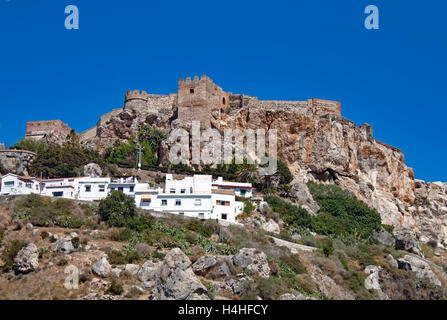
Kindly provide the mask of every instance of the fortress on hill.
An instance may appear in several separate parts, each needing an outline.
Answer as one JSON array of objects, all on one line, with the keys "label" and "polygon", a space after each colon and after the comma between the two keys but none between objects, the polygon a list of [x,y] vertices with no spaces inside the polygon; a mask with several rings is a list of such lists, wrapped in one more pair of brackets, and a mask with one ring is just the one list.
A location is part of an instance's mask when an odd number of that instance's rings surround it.
[{"label": "fortress on hill", "polygon": [[192,81],[189,77],[185,80],[181,79],[178,82],[178,94],[160,95],[149,94],[145,91],[130,91],[125,94],[125,99],[124,108],[129,109],[148,110],[154,106],[167,105],[176,105],[178,108],[178,119],[185,121],[200,120],[201,124],[204,128],[210,127],[211,121],[211,117],[220,118],[220,114],[224,113],[228,107],[234,108],[264,106],[269,105],[274,108],[277,105],[295,107],[306,109],[307,113],[311,112],[315,115],[334,114],[341,115],[341,106],[340,102],[320,99],[310,99],[306,101],[292,101],[258,100],[258,98],[242,94],[234,94],[231,92],[226,92],[205,75],[200,78],[196,76]]},{"label": "fortress on hill", "polygon": [[[167,95],[150,94],[145,91],[136,90],[125,92],[124,107],[115,109],[101,117],[96,126],[79,134],[80,141],[84,142],[100,136],[102,128],[115,119],[125,111],[135,111],[147,122],[151,124],[150,119],[164,119],[165,127],[169,127],[169,121],[177,120],[186,123],[196,120],[200,121],[202,128],[220,128],[220,122],[228,111],[244,108],[252,109],[287,110],[293,109],[309,116],[322,116],[328,114],[341,115],[341,107],[340,102],[314,98],[303,101],[260,100],[256,97],[243,94],[235,94],[225,91],[217,85],[208,77],[204,75],[199,79],[198,77],[182,79],[178,80],[178,92]],[[26,138],[37,140],[48,139],[52,137],[53,142],[62,143],[72,129],[60,120],[49,120],[45,121],[27,122]]]}]

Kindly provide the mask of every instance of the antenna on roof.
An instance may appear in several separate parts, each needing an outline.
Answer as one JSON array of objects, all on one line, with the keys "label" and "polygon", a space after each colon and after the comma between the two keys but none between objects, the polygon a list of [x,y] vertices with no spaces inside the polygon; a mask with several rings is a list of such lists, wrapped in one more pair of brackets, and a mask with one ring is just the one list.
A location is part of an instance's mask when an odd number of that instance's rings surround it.
[{"label": "antenna on roof", "polygon": [[137,163],[138,171],[141,171],[142,152],[145,149],[139,145],[136,146],[137,154]]}]

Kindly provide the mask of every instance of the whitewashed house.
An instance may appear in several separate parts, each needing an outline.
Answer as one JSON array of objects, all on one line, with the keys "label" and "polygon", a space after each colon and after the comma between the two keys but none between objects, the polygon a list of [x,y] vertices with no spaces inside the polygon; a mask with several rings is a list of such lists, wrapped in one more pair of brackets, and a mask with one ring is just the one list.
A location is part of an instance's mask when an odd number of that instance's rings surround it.
[{"label": "whitewashed house", "polygon": [[115,190],[120,191],[129,196],[134,197],[135,195],[135,187],[138,183],[138,181],[136,177],[120,177],[112,180],[108,186],[108,193]]},{"label": "whitewashed house", "polygon": [[41,195],[46,196],[58,198],[77,199],[78,191],[78,185],[79,177],[72,178],[47,179],[41,180]]},{"label": "whitewashed house", "polygon": [[111,182],[111,178],[93,177],[84,177],[78,179],[78,186],[77,199],[87,201],[97,201],[103,199],[107,197],[109,191],[108,187]]},{"label": "whitewashed house", "polygon": [[146,189],[138,187],[135,198],[137,204],[140,208],[169,213],[176,214],[202,219],[216,219],[234,222],[237,215],[243,211],[243,202],[235,202],[235,193],[233,189],[223,190],[212,188],[212,175],[196,175],[179,180],[174,180],[172,174],[166,174],[165,189],[147,187]]},{"label": "whitewashed house", "polygon": [[37,178],[29,177],[24,177],[11,173],[9,173],[1,177],[1,184],[0,195],[25,195],[34,193],[35,194],[40,194],[40,182]]},{"label": "whitewashed house", "polygon": [[252,184],[250,183],[236,182],[231,182],[223,181],[223,177],[218,177],[218,179],[213,181],[212,186],[213,188],[225,190],[234,190],[234,192],[235,196],[247,198],[251,198],[253,194],[252,193]]},{"label": "whitewashed house", "polygon": [[155,188],[151,187],[148,183],[137,183],[135,186],[135,202],[137,206],[143,209],[147,209],[153,207],[153,205],[157,200],[157,198],[158,194],[162,192],[162,188]]}]

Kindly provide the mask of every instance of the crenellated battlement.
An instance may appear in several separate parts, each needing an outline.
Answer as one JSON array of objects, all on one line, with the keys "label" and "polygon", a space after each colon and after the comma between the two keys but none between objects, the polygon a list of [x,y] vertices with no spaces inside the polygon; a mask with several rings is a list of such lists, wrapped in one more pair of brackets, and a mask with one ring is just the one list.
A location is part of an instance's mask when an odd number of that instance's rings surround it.
[{"label": "crenellated battlement", "polygon": [[125,93],[125,102],[126,102],[130,100],[135,100],[135,99],[147,101],[148,97],[148,95],[146,91],[141,90],[132,90]]}]

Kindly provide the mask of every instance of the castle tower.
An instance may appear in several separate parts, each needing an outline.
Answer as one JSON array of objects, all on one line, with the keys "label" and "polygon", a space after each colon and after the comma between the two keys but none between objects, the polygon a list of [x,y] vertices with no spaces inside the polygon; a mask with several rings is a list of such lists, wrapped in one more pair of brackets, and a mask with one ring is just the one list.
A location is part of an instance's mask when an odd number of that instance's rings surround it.
[{"label": "castle tower", "polygon": [[125,96],[125,100],[124,107],[126,109],[141,109],[139,110],[146,108],[148,99],[148,95],[146,91],[132,90],[134,91],[130,91],[126,92]]},{"label": "castle tower", "polygon": [[202,129],[211,127],[212,118],[217,115],[220,119],[220,113],[224,111],[229,104],[229,94],[223,91],[220,87],[213,83],[211,79],[204,75],[200,79],[196,76],[191,82],[191,78],[186,78],[186,80],[180,79],[178,83],[178,117],[179,119],[187,122],[200,121]]}]

